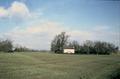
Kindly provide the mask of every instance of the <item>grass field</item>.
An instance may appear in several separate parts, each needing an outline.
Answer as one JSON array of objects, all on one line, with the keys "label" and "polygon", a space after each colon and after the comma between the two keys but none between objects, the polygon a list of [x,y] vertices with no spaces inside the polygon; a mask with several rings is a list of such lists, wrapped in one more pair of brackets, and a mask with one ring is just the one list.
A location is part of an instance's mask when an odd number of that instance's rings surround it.
[{"label": "grass field", "polygon": [[115,76],[113,74],[117,73],[115,72],[120,70],[120,56],[110,55],[72,55],[62,54],[38,53],[0,53],[0,79],[110,79],[111,76]]}]

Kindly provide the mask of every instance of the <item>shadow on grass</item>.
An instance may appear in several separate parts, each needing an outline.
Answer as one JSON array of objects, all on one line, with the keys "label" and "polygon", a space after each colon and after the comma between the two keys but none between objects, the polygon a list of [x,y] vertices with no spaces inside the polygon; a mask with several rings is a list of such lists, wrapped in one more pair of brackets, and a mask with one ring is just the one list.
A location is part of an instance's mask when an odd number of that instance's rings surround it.
[{"label": "shadow on grass", "polygon": [[117,69],[116,71],[112,73],[109,77],[109,79],[120,79],[120,69]]}]

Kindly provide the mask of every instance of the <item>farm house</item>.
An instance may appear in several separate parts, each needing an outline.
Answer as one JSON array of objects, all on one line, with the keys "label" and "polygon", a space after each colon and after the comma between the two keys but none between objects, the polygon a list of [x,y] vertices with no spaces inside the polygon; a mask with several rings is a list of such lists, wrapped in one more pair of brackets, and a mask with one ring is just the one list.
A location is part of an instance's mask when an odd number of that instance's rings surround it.
[{"label": "farm house", "polygon": [[68,48],[64,48],[64,53],[73,54],[75,53],[75,49],[72,47],[70,48],[69,46]]}]

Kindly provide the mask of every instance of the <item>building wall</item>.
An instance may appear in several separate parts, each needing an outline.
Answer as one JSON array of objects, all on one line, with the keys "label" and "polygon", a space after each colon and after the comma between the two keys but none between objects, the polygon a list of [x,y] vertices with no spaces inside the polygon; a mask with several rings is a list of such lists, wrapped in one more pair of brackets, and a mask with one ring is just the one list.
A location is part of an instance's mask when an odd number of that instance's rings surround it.
[{"label": "building wall", "polygon": [[64,53],[75,53],[75,50],[73,49],[64,49]]}]

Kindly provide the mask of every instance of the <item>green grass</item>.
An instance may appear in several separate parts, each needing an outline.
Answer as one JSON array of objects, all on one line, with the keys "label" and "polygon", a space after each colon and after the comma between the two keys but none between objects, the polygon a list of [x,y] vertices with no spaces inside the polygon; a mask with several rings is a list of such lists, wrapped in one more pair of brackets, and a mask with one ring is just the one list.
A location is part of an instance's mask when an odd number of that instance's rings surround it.
[{"label": "green grass", "polygon": [[0,53],[0,79],[111,79],[109,78],[116,70],[120,69],[120,55],[72,55],[62,54],[38,53]]}]

